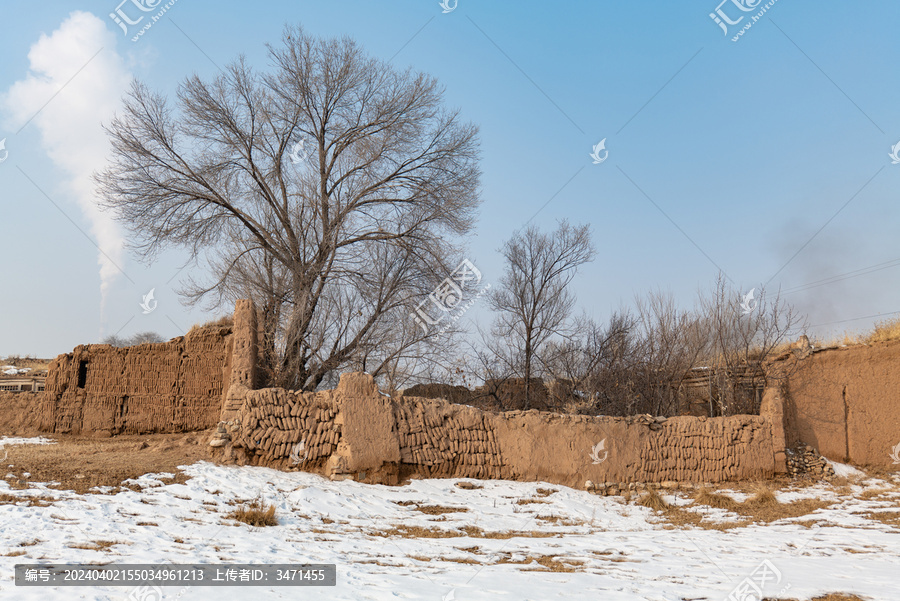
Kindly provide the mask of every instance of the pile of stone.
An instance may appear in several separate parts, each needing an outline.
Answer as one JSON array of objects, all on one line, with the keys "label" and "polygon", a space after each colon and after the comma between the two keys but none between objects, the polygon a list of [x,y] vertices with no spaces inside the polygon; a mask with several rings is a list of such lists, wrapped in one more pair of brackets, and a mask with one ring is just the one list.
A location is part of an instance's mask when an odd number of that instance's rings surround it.
[{"label": "pile of stone", "polygon": [[789,448],[786,453],[787,461],[787,467],[789,475],[796,478],[803,477],[807,477],[815,479],[830,479],[835,477],[835,473],[832,467],[824,457],[820,455],[818,451],[812,447],[799,441],[793,448]]},{"label": "pile of stone", "polygon": [[[590,493],[603,496],[614,496],[629,493],[643,493],[652,490],[665,490],[669,491],[686,490],[690,490],[694,489],[694,484],[687,482],[663,481],[665,482],[632,482],[628,483],[610,482],[595,483],[589,480],[585,482],[585,489]],[[705,484],[702,486],[713,486],[710,484]]]},{"label": "pile of stone", "polygon": [[629,416],[625,417],[625,421],[630,424],[637,423],[648,426],[653,431],[661,430],[668,418],[664,416],[657,416],[655,417],[649,414],[641,414],[634,416]]}]

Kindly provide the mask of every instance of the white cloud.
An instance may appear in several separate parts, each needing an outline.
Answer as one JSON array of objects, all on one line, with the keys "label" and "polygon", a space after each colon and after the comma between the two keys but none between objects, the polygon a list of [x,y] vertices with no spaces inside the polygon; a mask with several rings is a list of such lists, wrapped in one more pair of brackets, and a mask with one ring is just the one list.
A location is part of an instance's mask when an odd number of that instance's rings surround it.
[{"label": "white cloud", "polygon": [[27,126],[39,129],[43,149],[65,175],[65,186],[90,224],[91,233],[102,252],[97,253],[100,270],[102,314],[111,287],[124,263],[124,239],[111,214],[100,210],[97,204],[91,176],[94,171],[102,168],[108,159],[109,143],[101,125],[110,121],[121,100],[131,78],[124,61],[115,51],[116,37],[99,18],[90,13],[75,10],[51,35],[43,35],[32,45],[28,54],[30,69],[25,78],[14,83],[2,99],[2,105],[17,127],[21,127],[47,102]]}]

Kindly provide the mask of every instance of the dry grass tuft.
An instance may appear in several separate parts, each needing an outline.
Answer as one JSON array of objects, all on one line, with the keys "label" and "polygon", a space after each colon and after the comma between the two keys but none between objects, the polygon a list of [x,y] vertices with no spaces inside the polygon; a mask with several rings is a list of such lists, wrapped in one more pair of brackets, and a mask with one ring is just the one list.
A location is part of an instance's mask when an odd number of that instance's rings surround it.
[{"label": "dry grass tuft", "polygon": [[246,506],[238,509],[226,516],[228,518],[254,527],[273,526],[279,525],[275,515],[275,506],[272,505],[267,508],[263,506],[260,500],[253,500]]},{"label": "dry grass tuft", "polygon": [[557,489],[553,489],[537,488],[536,491],[536,495],[543,497],[546,497],[559,491]]},{"label": "dry grass tuft", "polygon": [[775,506],[780,504],[771,488],[764,485],[759,485],[756,489],[754,495],[746,501],[744,505],[760,507],[768,507]]},{"label": "dry grass tuft", "polygon": [[208,321],[202,324],[194,324],[189,331],[189,334],[199,329],[211,327],[226,327],[234,325],[233,319],[233,315],[228,314],[219,318]]},{"label": "dry grass tuft", "polygon": [[[831,593],[823,596],[819,596],[809,600],[810,601],[866,601],[856,595],[852,595],[840,593]],[[767,597],[761,601],[799,601],[795,599],[775,599]]]},{"label": "dry grass tuft", "polygon": [[865,337],[865,342],[870,343],[891,341],[900,339],[900,317],[876,323],[874,330]]},{"label": "dry grass tuft", "polygon": [[740,512],[747,517],[757,522],[768,523],[784,519],[795,518],[810,514],[820,509],[826,508],[834,503],[833,501],[824,501],[816,499],[802,499],[791,503],[778,503],[775,505],[745,505]]},{"label": "dry grass tuft", "polygon": [[465,564],[473,564],[480,565],[480,562],[472,558],[459,558],[439,557],[438,560],[440,561],[456,563]]},{"label": "dry grass tuft", "polygon": [[55,499],[50,497],[38,496],[20,496],[3,493],[0,496],[0,505],[17,505],[20,503],[24,503],[23,507],[46,507],[52,505]]},{"label": "dry grass tuft", "polygon": [[824,342],[816,341],[815,346],[822,348],[835,348],[841,346],[853,346],[863,344],[868,344],[900,340],[900,317],[897,317],[876,323],[873,330],[866,333],[850,332],[846,332],[842,335],[833,337]]},{"label": "dry grass tuft", "polygon": [[872,488],[861,492],[857,497],[858,499],[863,500],[869,500],[885,496],[889,493],[892,492],[890,488],[880,487],[878,488]]},{"label": "dry grass tuft", "polygon": [[68,545],[69,548],[78,549],[98,551],[105,551],[115,545],[123,543],[116,541],[110,541],[98,540],[96,541],[92,541],[88,543],[77,543]]},{"label": "dry grass tuft", "polygon": [[469,508],[463,507],[458,507],[435,505],[427,505],[416,507],[415,510],[429,515],[438,515],[450,513],[467,512]]},{"label": "dry grass tuft", "polygon": [[545,504],[550,502],[545,500],[536,498],[524,498],[516,501],[516,505],[537,504]]},{"label": "dry grass tuft", "polygon": [[474,526],[466,526],[461,529],[469,537],[474,538],[497,539],[524,538],[550,538],[557,535],[548,532],[532,531],[528,532],[524,531],[488,532]]},{"label": "dry grass tuft", "polygon": [[536,531],[521,531],[489,532],[475,526],[465,526],[457,530],[449,530],[433,527],[427,527],[399,525],[386,530],[368,532],[373,536],[385,537],[398,536],[404,538],[454,538],[463,537],[489,539],[534,538],[550,538],[558,535],[553,533]]},{"label": "dry grass tuft", "polygon": [[553,555],[540,555],[536,556],[528,555],[521,559],[514,559],[509,554],[497,560],[497,564],[509,564],[526,565],[536,563],[545,569],[532,571],[565,572],[575,572],[578,566],[584,563],[577,560],[561,559]]},{"label": "dry grass tuft", "polygon": [[455,483],[455,486],[461,489],[468,490],[473,490],[482,489],[483,486],[466,481],[460,481]]},{"label": "dry grass tuft", "polygon": [[868,520],[877,521],[893,527],[900,528],[900,513],[889,510],[887,511],[868,512],[864,515]]},{"label": "dry grass tuft", "polygon": [[403,538],[451,538],[464,536],[460,532],[432,527],[428,528],[416,526],[405,526],[401,525],[386,530],[369,532],[372,536],[386,537],[397,536]]},{"label": "dry grass tuft", "polygon": [[463,507],[457,507],[437,505],[423,505],[418,501],[394,501],[395,504],[405,507],[411,507],[415,510],[430,515],[438,515],[450,513],[467,512],[469,508]]},{"label": "dry grass tuft", "polygon": [[580,526],[585,524],[585,522],[570,519],[555,515],[550,515],[548,516],[536,516],[535,520],[536,519],[545,522],[552,523],[556,525],[563,526]]},{"label": "dry grass tuft", "polygon": [[722,509],[735,512],[738,510],[740,504],[729,496],[722,494],[713,492],[706,488],[701,488],[694,498],[694,504],[706,505],[713,508]]},{"label": "dry grass tuft", "polygon": [[638,504],[656,511],[666,511],[671,507],[659,494],[657,490],[650,490],[639,498],[637,502]]}]

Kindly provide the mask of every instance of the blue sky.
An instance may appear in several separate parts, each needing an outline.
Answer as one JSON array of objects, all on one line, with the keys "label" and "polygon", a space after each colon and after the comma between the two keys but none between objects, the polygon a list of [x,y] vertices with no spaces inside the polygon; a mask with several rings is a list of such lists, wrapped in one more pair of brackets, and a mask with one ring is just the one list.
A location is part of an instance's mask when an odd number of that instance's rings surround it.
[{"label": "blue sky", "polygon": [[[730,0],[719,7],[732,20],[745,17],[726,34],[710,18],[717,1],[621,3],[617,2],[459,2],[446,14],[437,1],[213,3],[179,0],[134,43],[109,17],[117,3],[49,1],[4,8],[0,32],[0,133],[9,154],[0,165],[3,279],[0,288],[0,355],[14,353],[53,356],[110,334],[152,330],[170,338],[215,315],[182,305],[176,293],[183,257],[173,251],[149,266],[124,250],[102,276],[97,247],[115,246],[115,232],[90,208],[90,166],[102,167],[101,121],[132,76],[171,96],[186,76],[210,77],[241,53],[259,69],[267,65],[265,43],[278,43],[284,23],[299,23],[316,36],[351,35],[376,57],[435,75],[446,88],[446,101],[482,129],[483,203],[478,227],[469,240],[469,257],[493,283],[501,274],[500,243],[529,220],[551,230],[559,219],[592,224],[598,258],[582,269],[573,286],[582,308],[601,319],[650,289],[671,290],[686,308],[721,268],[738,288],[790,289],[873,266],[885,269],[790,293],[786,298],[807,314],[818,335],[870,327],[881,316],[900,311],[900,259],[898,191],[900,168],[888,155],[900,139],[900,78],[895,64],[900,5],[882,0],[860,5],[841,2],[804,3],[778,0],[735,42],[731,37],[767,3],[744,13]],[[138,303],[152,287],[159,307],[145,316]],[[604,137],[609,156],[594,165],[589,152]],[[129,1],[121,9],[135,18],[140,14]],[[466,317],[485,319],[483,307]]]}]

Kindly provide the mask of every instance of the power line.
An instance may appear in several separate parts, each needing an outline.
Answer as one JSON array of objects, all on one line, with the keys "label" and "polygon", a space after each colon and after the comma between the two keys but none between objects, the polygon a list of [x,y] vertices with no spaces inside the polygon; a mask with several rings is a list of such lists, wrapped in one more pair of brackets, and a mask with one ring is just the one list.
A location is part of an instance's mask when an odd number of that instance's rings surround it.
[{"label": "power line", "polygon": [[[900,314],[900,311],[895,311],[893,312],[876,314],[848,319],[831,322],[823,323],[807,326],[806,329],[809,329],[824,326],[850,322],[864,319],[868,319],[876,317],[882,317],[891,315]],[[800,328],[790,330],[793,331],[798,331]]]},{"label": "power line", "polygon": [[821,286],[872,273],[893,267],[900,266],[900,258],[899,258],[836,275],[812,282],[788,288],[781,293],[787,295]]}]

